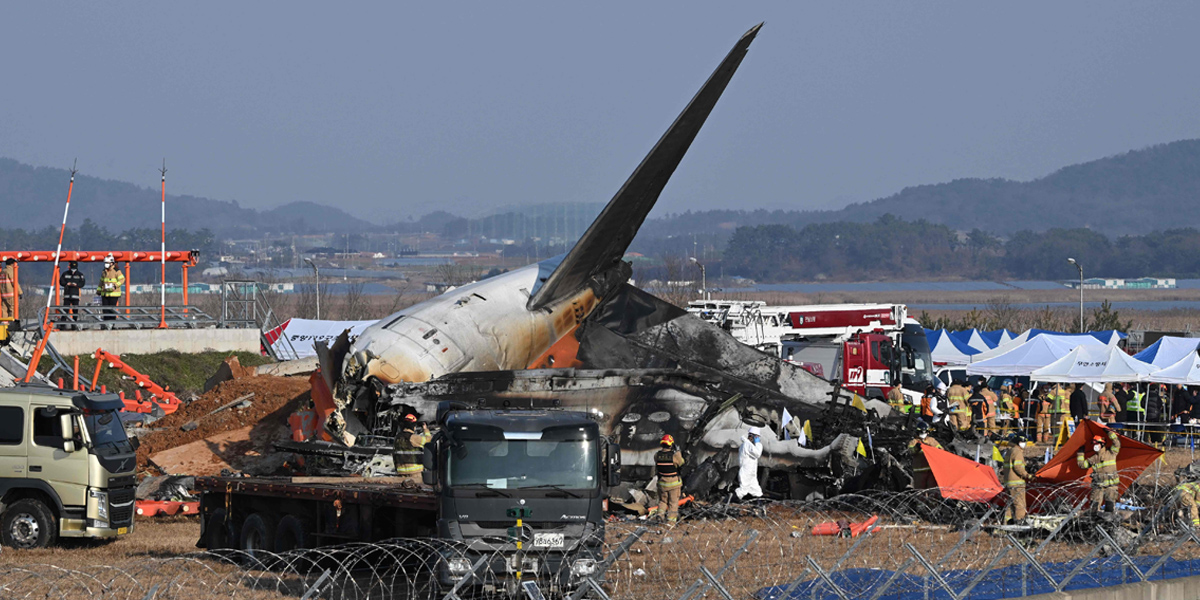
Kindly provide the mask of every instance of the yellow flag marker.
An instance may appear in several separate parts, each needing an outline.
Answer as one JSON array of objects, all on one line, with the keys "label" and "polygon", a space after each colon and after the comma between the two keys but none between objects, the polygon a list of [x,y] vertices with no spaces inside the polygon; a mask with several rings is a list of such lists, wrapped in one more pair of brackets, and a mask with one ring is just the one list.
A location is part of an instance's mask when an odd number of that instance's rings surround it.
[{"label": "yellow flag marker", "polygon": [[857,452],[864,457],[868,456],[867,455],[865,448],[861,439],[858,441]]},{"label": "yellow flag marker", "polygon": [[858,409],[863,412],[867,412],[865,405],[861,397],[854,393],[851,404],[853,407]]},{"label": "yellow flag marker", "polygon": [[1001,464],[1004,460],[1003,456],[995,445],[993,445],[993,460]]}]

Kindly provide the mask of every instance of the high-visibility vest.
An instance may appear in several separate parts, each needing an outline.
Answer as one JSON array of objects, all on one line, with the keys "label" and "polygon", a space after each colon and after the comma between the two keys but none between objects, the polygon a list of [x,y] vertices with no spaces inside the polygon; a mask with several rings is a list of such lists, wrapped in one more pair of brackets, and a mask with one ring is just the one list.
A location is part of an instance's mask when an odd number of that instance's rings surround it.
[{"label": "high-visibility vest", "polygon": [[112,275],[109,275],[109,271],[105,271],[102,277],[101,282],[100,295],[106,297],[119,297],[121,294],[121,288],[124,282],[124,276],[113,268]]},{"label": "high-visibility vest", "polygon": [[[393,456],[396,471],[401,474],[411,474],[423,472],[423,445],[415,445],[411,438],[416,432],[412,429],[404,429],[395,441]],[[422,441],[426,441],[425,436],[421,435]]]},{"label": "high-visibility vest", "polygon": [[1067,411],[1064,405],[1064,401],[1066,400],[1066,396],[1062,388],[1056,388],[1054,391],[1050,392],[1049,396],[1051,400],[1051,404],[1050,413],[1066,413]]},{"label": "high-visibility vest", "polygon": [[1141,413],[1146,411],[1142,401],[1146,394],[1136,391],[1134,391],[1130,396],[1130,398],[1127,402],[1127,411]]}]

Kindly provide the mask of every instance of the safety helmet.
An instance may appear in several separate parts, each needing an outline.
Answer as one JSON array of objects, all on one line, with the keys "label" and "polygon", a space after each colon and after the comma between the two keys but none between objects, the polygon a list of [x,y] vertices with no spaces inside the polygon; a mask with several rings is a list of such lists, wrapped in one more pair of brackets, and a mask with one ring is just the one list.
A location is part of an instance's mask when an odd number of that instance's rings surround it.
[{"label": "safety helmet", "polygon": [[404,420],[408,422],[413,423],[417,422],[417,415],[412,413],[409,413],[404,416]]},{"label": "safety helmet", "polygon": [[1102,436],[1098,435],[1094,435],[1092,439],[1093,442],[1102,443],[1104,442],[1104,438]]},{"label": "safety helmet", "polygon": [[69,269],[70,268],[77,268],[78,266],[78,262],[74,260],[68,262]]},{"label": "safety helmet", "polygon": [[109,253],[104,260],[104,265],[106,266],[115,265],[115,260],[113,254]]},{"label": "safety helmet", "polygon": [[1008,387],[1012,386],[1014,382],[1013,381],[1012,379],[1007,378],[1003,380],[1002,379],[1001,386],[1004,387]]},{"label": "safety helmet", "polygon": [[675,442],[674,438],[669,434],[665,434],[661,440],[661,444],[665,446],[673,446]]},{"label": "safety helmet", "polygon": [[1025,436],[1019,433],[1014,433],[1009,435],[1008,441],[1013,444],[1018,444],[1022,442],[1026,442],[1027,440]]},{"label": "safety helmet", "polygon": [[930,427],[928,423],[924,421],[917,421],[917,428],[919,432],[924,432],[929,431]]}]

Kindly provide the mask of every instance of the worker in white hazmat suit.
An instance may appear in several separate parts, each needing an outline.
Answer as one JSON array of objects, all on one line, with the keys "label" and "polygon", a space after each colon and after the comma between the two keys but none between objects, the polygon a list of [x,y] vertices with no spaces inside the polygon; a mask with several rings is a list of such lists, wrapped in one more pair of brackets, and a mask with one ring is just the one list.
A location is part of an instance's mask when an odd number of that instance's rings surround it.
[{"label": "worker in white hazmat suit", "polygon": [[763,496],[758,480],[758,461],[762,453],[763,447],[761,441],[760,431],[758,427],[750,427],[747,434],[742,440],[739,452],[739,485],[735,491],[736,496],[740,500],[750,497],[756,498]]}]

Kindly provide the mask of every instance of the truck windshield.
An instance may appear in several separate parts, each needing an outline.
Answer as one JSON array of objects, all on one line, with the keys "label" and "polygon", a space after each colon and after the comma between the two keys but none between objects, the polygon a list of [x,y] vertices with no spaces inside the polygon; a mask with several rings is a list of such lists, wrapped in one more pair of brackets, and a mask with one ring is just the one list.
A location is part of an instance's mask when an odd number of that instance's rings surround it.
[{"label": "truck windshield", "polygon": [[116,411],[86,411],[83,418],[93,445],[99,451],[110,453],[131,452],[132,448]]},{"label": "truck windshield", "polygon": [[535,487],[558,487],[565,489],[588,490],[598,487],[598,452],[596,440],[580,439],[555,440],[509,439],[481,440],[459,439],[448,454],[446,478],[449,486],[484,486],[494,489],[517,489]]},{"label": "truck windshield", "polygon": [[905,356],[912,355],[912,367],[905,360],[902,364],[902,377],[903,383],[913,386],[923,386],[933,381],[933,367],[930,347],[923,328],[919,325],[911,324],[905,324],[901,340]]}]

